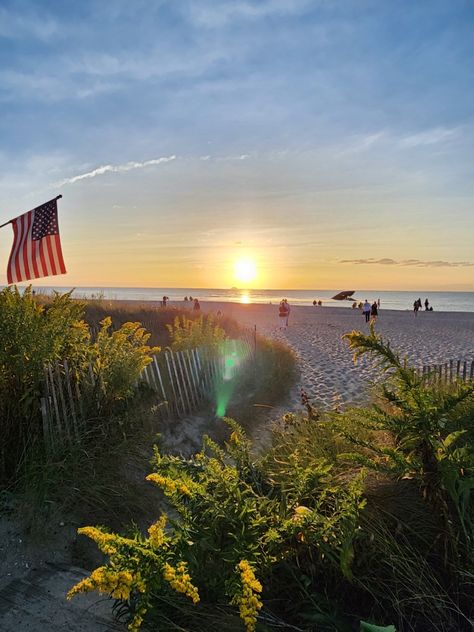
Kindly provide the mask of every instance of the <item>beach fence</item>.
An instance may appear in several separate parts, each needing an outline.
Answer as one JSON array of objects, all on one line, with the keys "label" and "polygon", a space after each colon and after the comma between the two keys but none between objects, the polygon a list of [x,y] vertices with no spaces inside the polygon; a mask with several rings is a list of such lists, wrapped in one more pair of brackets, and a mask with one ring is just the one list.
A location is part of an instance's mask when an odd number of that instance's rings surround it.
[{"label": "beach fence", "polygon": [[[197,411],[213,400],[222,386],[231,382],[253,362],[256,352],[256,330],[244,330],[238,339],[225,340],[217,347],[204,347],[176,352],[169,348],[152,357],[152,361],[144,369],[135,387],[146,384],[156,397],[156,409],[161,418],[178,419]],[[48,364],[44,369],[44,384],[41,408],[45,443],[53,450],[60,445],[77,442],[83,434],[90,419],[99,414],[106,389],[100,375],[95,373],[92,365],[80,375],[65,361]]]},{"label": "beach fence", "polygon": [[427,383],[451,383],[457,380],[461,380],[466,382],[474,379],[474,360],[468,359],[462,359],[454,360],[452,359],[443,363],[425,365],[420,368],[419,373]]}]

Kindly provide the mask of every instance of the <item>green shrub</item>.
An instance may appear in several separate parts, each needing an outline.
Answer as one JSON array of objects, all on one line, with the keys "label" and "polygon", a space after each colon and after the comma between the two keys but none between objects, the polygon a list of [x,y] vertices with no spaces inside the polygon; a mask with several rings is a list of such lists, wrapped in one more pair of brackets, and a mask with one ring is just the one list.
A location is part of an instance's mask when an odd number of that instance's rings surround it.
[{"label": "green shrub", "polygon": [[70,596],[78,592],[93,590],[109,594],[128,606],[130,630],[138,629],[142,618],[156,625],[172,619],[178,625],[182,616],[193,618],[185,600],[204,604],[196,607],[196,622],[204,607],[218,609],[227,602],[237,607],[247,631],[253,631],[271,585],[287,586],[289,575],[303,573],[303,569],[318,565],[321,573],[351,577],[351,552],[362,503],[360,477],[340,484],[331,472],[331,465],[323,460],[315,460],[311,465],[301,466],[296,454],[284,464],[284,472],[270,471],[251,458],[249,442],[241,428],[229,420],[232,432],[224,450],[209,439],[205,440],[205,449],[189,460],[155,453],[154,470],[147,478],[160,487],[171,505],[173,518],[163,515],[148,531],[148,537],[123,538],[92,527],[83,528],[79,532],[92,538],[109,558],[108,564],[94,571],[91,576],[72,589]]},{"label": "green shrub", "polygon": [[228,337],[225,331],[220,325],[218,321],[211,315],[206,316],[202,315],[195,319],[191,319],[183,315],[175,318],[173,324],[167,326],[171,339],[171,345],[172,349],[178,351],[203,347],[217,349],[224,341]]},{"label": "green shrub", "polygon": [[[35,300],[30,287],[21,292],[15,287],[9,287],[0,292],[0,420],[0,483],[6,483],[17,478],[28,454],[32,449],[41,449],[43,432],[40,399],[43,394],[44,366],[50,363],[67,359],[76,374],[77,381],[86,386],[91,363],[96,377],[96,386],[91,396],[91,409],[96,417],[112,411],[114,405],[130,395],[143,367],[150,361],[149,354],[158,350],[146,345],[149,336],[138,323],[126,323],[118,331],[110,332],[110,320],[105,320],[96,341],[92,341],[88,325],[83,320],[84,304],[71,299],[71,292],[61,295],[56,293],[53,298],[44,303]],[[84,385],[83,396],[87,398],[87,389]]]},{"label": "green shrub", "polygon": [[83,308],[81,304],[70,300],[70,294],[56,295],[47,309],[35,302],[30,288],[26,288],[22,294],[16,287],[9,287],[0,292],[0,432],[2,439],[0,443],[0,481],[8,479],[16,474],[24,458],[25,451],[37,438],[41,430],[40,399],[44,365],[49,362],[61,359],[66,356],[79,356],[89,339],[88,332],[80,321]]},{"label": "green shrub", "polygon": [[[474,481],[474,446],[465,440],[465,436],[473,432],[474,424],[474,381],[467,383],[459,382],[447,387],[437,384],[429,384],[411,368],[377,335],[373,327],[369,336],[355,331],[346,335],[355,358],[368,354],[374,356],[379,366],[388,376],[381,388],[380,403],[367,410],[349,412],[347,416],[355,425],[362,425],[375,431],[387,431],[394,437],[395,445],[390,447],[360,441],[346,431],[345,436],[371,452],[370,456],[361,459],[360,455],[354,455],[355,459],[367,466],[396,476],[415,479],[419,484],[422,495],[433,511],[442,519],[445,530],[443,540],[445,560],[451,555],[455,560],[461,553],[470,559],[474,551],[474,505],[473,501]],[[466,415],[466,406],[470,406],[471,414]]]},{"label": "green shrub", "polygon": [[101,322],[101,327],[95,342],[91,345],[90,358],[95,376],[99,380],[103,394],[103,405],[107,409],[116,402],[122,400],[132,395],[134,386],[137,382],[143,370],[151,361],[150,354],[159,352],[159,347],[150,347],[147,343],[151,335],[138,323],[124,323],[117,331],[110,331],[112,320],[108,317]]}]

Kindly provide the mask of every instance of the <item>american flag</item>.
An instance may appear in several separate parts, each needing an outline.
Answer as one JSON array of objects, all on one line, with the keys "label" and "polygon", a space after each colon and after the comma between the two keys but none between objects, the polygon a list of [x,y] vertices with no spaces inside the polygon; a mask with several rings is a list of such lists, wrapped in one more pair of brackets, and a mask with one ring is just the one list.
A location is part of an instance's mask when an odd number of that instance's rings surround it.
[{"label": "american flag", "polygon": [[8,263],[7,278],[9,284],[47,276],[53,276],[66,273],[61,247],[58,224],[57,203],[56,198],[22,215],[11,221],[14,233],[14,240]]}]

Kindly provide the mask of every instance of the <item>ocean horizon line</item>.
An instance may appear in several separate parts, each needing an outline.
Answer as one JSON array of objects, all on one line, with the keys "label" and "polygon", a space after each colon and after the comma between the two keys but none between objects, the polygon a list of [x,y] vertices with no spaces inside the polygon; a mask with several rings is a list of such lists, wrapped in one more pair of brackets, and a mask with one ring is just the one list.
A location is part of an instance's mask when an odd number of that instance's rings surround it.
[{"label": "ocean horizon line", "polygon": [[[36,285],[36,288],[51,289],[62,289],[66,290],[77,289],[96,289],[151,290],[185,290],[208,291],[237,292],[329,292],[353,291],[351,290],[341,290],[340,287],[322,288],[251,288],[232,286],[233,287],[189,286],[182,286],[160,285],[152,286],[118,285],[106,285],[102,284],[92,285],[85,285],[73,284],[63,285],[56,284],[52,285]],[[436,289],[438,290],[424,288],[412,289],[390,289],[368,288],[353,289],[354,293],[366,292],[377,293],[385,293],[400,292],[414,294],[419,293],[423,294],[465,293],[470,294],[474,293],[474,289]],[[22,284],[14,284],[20,288],[24,288],[35,285],[34,282]],[[2,289],[10,286],[3,284],[0,287]]]}]

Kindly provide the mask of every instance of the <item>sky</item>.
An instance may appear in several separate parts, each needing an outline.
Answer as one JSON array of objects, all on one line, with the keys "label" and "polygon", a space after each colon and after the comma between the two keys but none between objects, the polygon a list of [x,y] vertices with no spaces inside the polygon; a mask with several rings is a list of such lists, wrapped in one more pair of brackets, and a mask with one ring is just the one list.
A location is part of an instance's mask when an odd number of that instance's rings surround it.
[{"label": "sky", "polygon": [[[80,2],[0,0],[0,224],[60,194],[59,221],[67,274],[54,279],[55,285],[149,287],[231,287],[239,284],[234,272],[235,263],[244,257],[256,263],[257,275],[248,287],[268,288],[474,290],[474,2],[470,0],[259,0],[84,0]],[[6,266],[12,242],[11,226],[0,229],[0,284],[6,282]],[[35,283],[51,286],[52,278]]]}]

